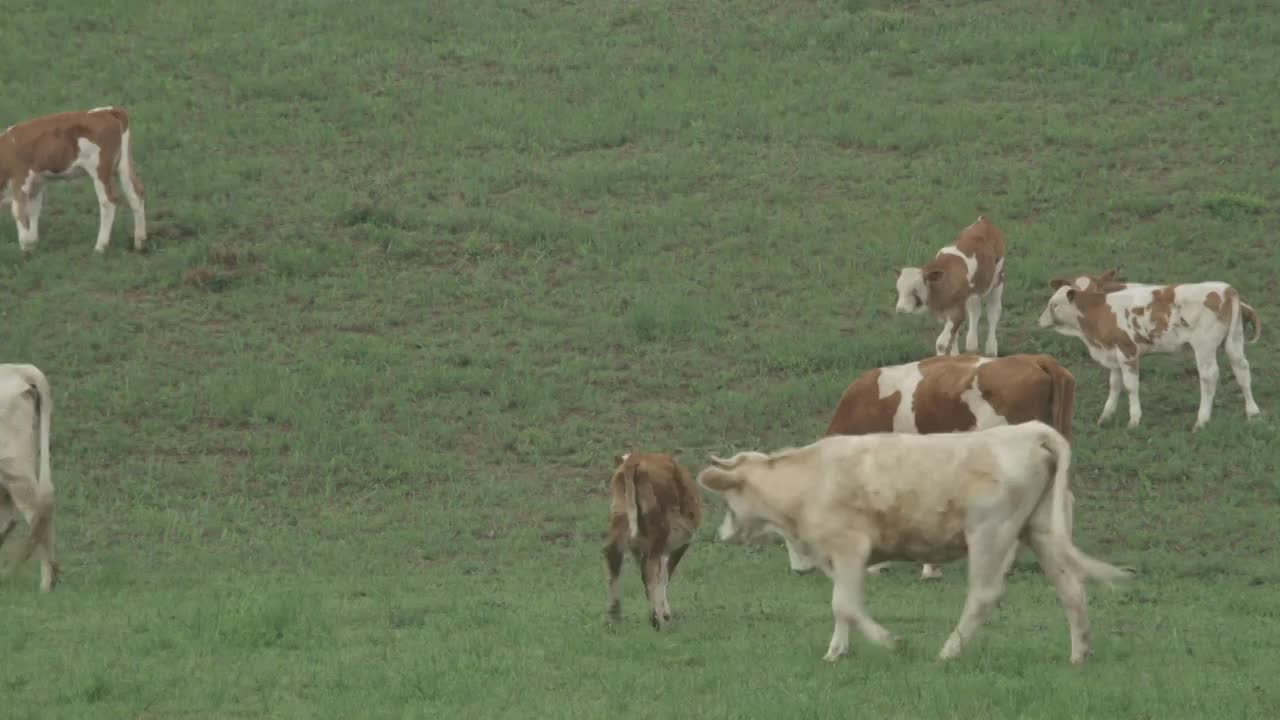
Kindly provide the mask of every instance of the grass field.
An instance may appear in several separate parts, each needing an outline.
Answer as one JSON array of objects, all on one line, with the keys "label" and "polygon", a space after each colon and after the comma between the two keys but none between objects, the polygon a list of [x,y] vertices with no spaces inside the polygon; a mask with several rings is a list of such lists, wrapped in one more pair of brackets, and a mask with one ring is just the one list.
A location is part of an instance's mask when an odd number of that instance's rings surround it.
[{"label": "grass field", "polygon": [[[117,103],[131,111],[137,170],[146,186],[153,252],[129,252],[130,215],[122,204],[108,255],[93,257],[97,204],[86,181],[50,189],[36,255],[23,263],[7,208],[0,227],[1,361],[37,363],[55,392],[53,459],[63,584],[40,597],[35,563],[0,581],[1,716],[32,718],[827,718],[1177,718],[1280,717],[1280,610],[1277,283],[1280,7],[1236,0],[1101,2],[560,1],[47,2],[6,8],[2,125],[43,113]],[[780,543],[747,550],[713,542],[721,507],[709,497],[703,531],[672,582],[673,630],[652,632],[635,564],[625,564],[622,625],[606,629],[600,550],[612,453],[629,449],[673,450],[695,472],[710,452],[776,448],[817,438],[845,385],[866,368],[930,356],[937,324],[893,315],[893,268],[922,262],[982,212],[1003,231],[1011,248],[1000,352],[1051,352],[1077,375],[1076,539],[1084,550],[1142,572],[1127,588],[1089,590],[1095,654],[1084,668],[1069,667],[1066,621],[1029,552],[1015,566],[1003,606],[959,661],[934,661],[964,602],[964,564],[948,566],[942,583],[919,583],[909,563],[867,583],[869,610],[907,643],[894,655],[856,639],[845,662],[821,663],[831,629],[829,580],[789,575]],[[1198,387],[1191,353],[1143,362],[1143,426],[1126,432],[1126,401],[1109,427],[1095,428],[1107,382],[1079,342],[1035,327],[1054,274],[1119,266],[1135,281],[1229,280],[1271,328],[1247,351],[1263,416],[1249,423],[1225,360],[1212,423],[1193,436]]]}]

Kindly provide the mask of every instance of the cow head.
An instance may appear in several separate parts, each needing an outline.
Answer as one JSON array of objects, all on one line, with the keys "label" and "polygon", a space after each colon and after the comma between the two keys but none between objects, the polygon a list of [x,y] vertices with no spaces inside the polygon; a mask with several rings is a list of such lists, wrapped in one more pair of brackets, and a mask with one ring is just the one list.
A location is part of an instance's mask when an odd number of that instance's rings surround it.
[{"label": "cow head", "polygon": [[717,533],[720,541],[735,544],[743,544],[760,534],[765,528],[767,520],[757,507],[752,497],[749,466],[753,461],[768,458],[761,453],[748,451],[740,453],[727,460],[711,455],[712,465],[701,471],[695,479],[698,485],[722,497],[726,503],[726,511]]},{"label": "cow head", "polygon": [[1117,279],[1118,269],[1113,268],[1099,275],[1083,274],[1053,279],[1050,283],[1050,288],[1057,289],[1064,286],[1074,287],[1080,290],[1095,292],[1111,292],[1124,289],[1127,285],[1124,281]]},{"label": "cow head", "polygon": [[929,293],[929,284],[941,278],[941,270],[933,270],[927,275],[919,268],[907,267],[897,271],[896,287],[897,293],[896,312],[907,314],[923,313],[926,309]]},{"label": "cow head", "polygon": [[1058,286],[1038,320],[1039,327],[1047,329],[1052,329],[1064,335],[1078,336],[1082,333],[1081,324],[1082,312],[1076,303],[1078,296],[1085,292],[1068,284]]}]

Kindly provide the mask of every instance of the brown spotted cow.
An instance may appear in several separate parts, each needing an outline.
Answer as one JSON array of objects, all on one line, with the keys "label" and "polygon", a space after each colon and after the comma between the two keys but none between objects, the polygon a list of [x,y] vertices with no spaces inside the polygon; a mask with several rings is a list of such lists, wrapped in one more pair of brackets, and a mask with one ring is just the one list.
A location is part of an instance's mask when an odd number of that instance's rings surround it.
[{"label": "brown spotted cow", "polygon": [[1217,350],[1224,347],[1245,402],[1246,418],[1252,418],[1261,412],[1251,392],[1251,370],[1244,353],[1245,339],[1243,324],[1246,318],[1254,324],[1255,332],[1251,342],[1256,342],[1261,332],[1256,310],[1241,300],[1237,290],[1223,281],[1162,285],[1115,282],[1114,273],[1053,281],[1055,291],[1039,319],[1039,326],[1082,340],[1092,358],[1109,371],[1109,393],[1097,423],[1102,424],[1115,413],[1122,386],[1129,396],[1129,428],[1139,426],[1141,415],[1139,396],[1139,360],[1142,355],[1174,353],[1189,345],[1195,354],[1200,381],[1200,403],[1193,431],[1202,428],[1210,418],[1219,375]]},{"label": "brown spotted cow", "polygon": [[[823,436],[883,433],[931,434],[981,430],[992,427],[1038,420],[1051,425],[1071,441],[1075,381],[1071,373],[1050,356],[1021,354],[995,358],[967,355],[933,357],[921,361],[869,370],[853,381],[845,390]],[[815,568],[805,549],[795,547],[788,541],[787,545],[792,571],[803,573]],[[941,570],[934,565],[924,564],[921,579],[941,578]],[[869,569],[877,573],[884,564]]]},{"label": "brown spotted cow", "polygon": [[19,122],[0,133],[0,197],[11,206],[21,248],[24,253],[32,252],[37,242],[45,186],[50,182],[88,176],[92,181],[99,201],[100,219],[95,252],[104,253],[108,245],[118,202],[114,177],[118,175],[120,186],[133,212],[134,248],[141,251],[146,245],[146,226],[142,184],[136,174],[132,160],[129,116],[122,107],[101,107],[86,111],[63,112]]},{"label": "brown spotted cow", "polygon": [[667,627],[671,621],[671,611],[667,597],[668,584],[683,556],[692,542],[701,521],[700,496],[690,474],[671,455],[664,453],[628,453],[614,458],[615,469],[610,482],[611,490],[610,523],[606,543],[603,550],[607,589],[606,621],[614,622],[621,618],[621,609],[617,584],[624,558],[623,551],[629,549],[639,568],[651,609],[650,622],[655,631]]},{"label": "brown spotted cow", "polygon": [[952,244],[939,250],[935,257],[921,268],[909,267],[897,270],[897,313],[921,313],[927,311],[943,322],[943,329],[935,344],[936,355],[959,354],[959,327],[962,320],[967,322],[965,350],[970,353],[978,353],[978,323],[984,302],[987,310],[988,333],[985,354],[994,357],[998,355],[997,328],[1002,312],[1002,297],[1005,274],[1005,241],[1001,233],[983,216],[962,230]]}]

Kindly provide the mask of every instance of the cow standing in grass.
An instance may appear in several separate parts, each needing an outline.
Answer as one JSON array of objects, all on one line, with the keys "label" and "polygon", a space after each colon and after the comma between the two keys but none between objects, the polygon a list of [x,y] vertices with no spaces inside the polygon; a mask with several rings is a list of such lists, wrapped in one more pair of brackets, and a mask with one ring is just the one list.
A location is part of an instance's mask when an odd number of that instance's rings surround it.
[{"label": "cow standing in grass", "polygon": [[49,593],[56,584],[58,573],[54,544],[54,490],[51,477],[50,436],[52,409],[51,391],[45,375],[35,366],[24,364],[0,365],[0,547],[16,527],[16,514],[22,514],[29,525],[29,533],[17,555],[16,564],[24,563],[35,551],[41,563],[40,591]]},{"label": "cow standing in grass", "polygon": [[893,649],[897,640],[868,614],[863,601],[863,582],[867,563],[894,560],[941,563],[968,558],[970,586],[961,619],[938,656],[943,660],[956,657],[988,619],[1005,591],[1005,579],[1019,542],[1029,545],[1056,591],[1070,628],[1071,663],[1082,663],[1091,650],[1084,581],[1089,577],[1109,582],[1129,576],[1127,572],[1083,553],[1072,543],[1067,505],[1070,445],[1063,435],[1039,420],[973,432],[930,434],[880,433],[858,436],[829,436],[807,446],[767,454],[748,450],[726,460],[714,456],[697,478],[699,484],[722,497],[728,506],[717,535],[724,542],[744,542],[768,528],[810,546],[822,569],[833,581],[832,609],[836,625],[824,660],[835,661],[847,652],[850,625],[855,625],[869,641]]},{"label": "cow standing in grass", "polygon": [[615,469],[610,482],[611,493],[610,520],[606,543],[603,550],[607,589],[606,621],[615,622],[622,616],[617,586],[625,551],[629,549],[639,568],[650,606],[650,623],[656,631],[670,625],[672,615],[667,596],[669,582],[683,556],[692,542],[701,521],[700,496],[690,474],[671,455],[663,453],[628,453],[614,458]]},{"label": "cow standing in grass", "polygon": [[1250,320],[1256,328],[1251,343],[1260,336],[1260,323],[1255,309],[1242,301],[1237,290],[1223,281],[1160,285],[1116,282],[1113,273],[1096,276],[1085,275],[1051,282],[1055,290],[1039,319],[1039,326],[1081,339],[1094,360],[1109,370],[1109,393],[1097,423],[1104,423],[1115,413],[1122,387],[1129,395],[1129,428],[1139,425],[1142,413],[1139,398],[1139,359],[1146,354],[1171,354],[1189,345],[1195,354],[1200,382],[1200,403],[1193,431],[1201,429],[1210,419],[1219,376],[1217,352],[1220,347],[1226,351],[1234,375],[1244,397],[1246,418],[1253,418],[1261,412],[1251,392],[1251,368],[1245,356],[1244,319]]},{"label": "cow standing in grass", "polygon": [[976,221],[962,230],[952,244],[939,250],[935,257],[922,267],[908,267],[897,270],[897,297],[896,310],[900,313],[919,313],[928,311],[944,322],[943,330],[935,342],[936,355],[959,353],[959,327],[962,320],[967,322],[965,350],[970,353],[978,353],[978,324],[984,301],[987,310],[988,332],[985,355],[998,356],[997,328],[1002,312],[1002,297],[1005,274],[1005,241],[1001,233],[982,215]]},{"label": "cow standing in grass", "polygon": [[[921,361],[872,369],[859,376],[844,391],[824,435],[861,435],[886,432],[921,434],[962,432],[1038,420],[1052,425],[1069,441],[1072,435],[1075,381],[1070,372],[1049,355],[1018,354],[995,359],[971,355],[933,357]],[[803,573],[815,568],[805,549],[786,542],[792,570]],[[941,569],[927,562],[922,569],[922,580],[942,578]],[[883,565],[869,567],[869,572],[878,572]]]},{"label": "cow standing in grass", "polygon": [[21,251],[32,252],[37,242],[45,187],[50,182],[88,176],[93,182],[100,209],[100,222],[94,251],[101,254],[107,250],[118,201],[114,176],[118,176],[122,190],[133,212],[134,248],[139,251],[145,248],[147,234],[142,184],[135,173],[131,151],[131,133],[128,113],[121,107],[101,107],[86,111],[66,112],[34,118],[15,124],[0,133],[0,198],[11,205]]}]

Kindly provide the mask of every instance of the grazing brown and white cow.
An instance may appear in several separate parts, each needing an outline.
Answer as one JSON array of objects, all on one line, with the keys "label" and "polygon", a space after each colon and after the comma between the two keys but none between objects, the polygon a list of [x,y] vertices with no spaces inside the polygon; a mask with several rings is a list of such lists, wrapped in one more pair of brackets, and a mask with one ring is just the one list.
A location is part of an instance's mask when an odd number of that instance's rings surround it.
[{"label": "grazing brown and white cow", "polygon": [[0,196],[11,205],[21,249],[30,253],[36,246],[45,185],[49,182],[87,176],[92,179],[99,203],[101,218],[94,252],[104,253],[108,245],[118,199],[113,175],[118,175],[121,187],[133,213],[135,250],[143,251],[146,241],[146,226],[142,184],[137,177],[132,160],[129,116],[123,108],[111,106],[42,116],[15,124],[0,134]]},{"label": "grazing brown and white cow", "polygon": [[[845,390],[823,436],[891,432],[921,434],[981,430],[995,426],[1039,420],[1050,424],[1071,441],[1075,382],[1072,374],[1049,355],[1020,354],[997,358],[968,355],[933,357],[920,361],[868,370],[853,381]],[[792,571],[804,573],[814,569],[813,560],[787,542]],[[925,563],[921,579],[942,578],[941,569]],[[882,566],[873,566],[869,571],[878,572]]]},{"label": "grazing brown and white cow", "polygon": [[[1260,323],[1255,309],[1242,301],[1234,288],[1225,282],[1206,282],[1165,285],[1097,282],[1106,275],[1056,284],[1056,289],[1039,319],[1039,325],[1082,340],[1094,360],[1110,371],[1109,393],[1098,421],[1099,425],[1114,415],[1122,386],[1129,395],[1129,428],[1136,427],[1142,418],[1139,397],[1139,360],[1142,355],[1175,353],[1188,344],[1195,354],[1200,381],[1200,404],[1193,430],[1199,430],[1209,421],[1219,376],[1217,350],[1223,346],[1245,400],[1245,417],[1252,418],[1261,412],[1251,392],[1251,370],[1244,353],[1245,339],[1242,320],[1249,318],[1255,326],[1254,343],[1260,335]],[[1100,287],[1098,291],[1080,289],[1081,284]]]},{"label": "grazing brown and white cow", "polygon": [[722,496],[728,507],[717,534],[725,542],[743,542],[769,528],[813,547],[822,569],[833,581],[832,608],[836,625],[824,660],[835,661],[847,652],[849,625],[854,623],[868,640],[892,649],[897,640],[867,613],[862,598],[866,564],[889,560],[941,563],[968,557],[969,591],[959,624],[941,649],[940,659],[955,658],[989,616],[1004,592],[1004,580],[1020,540],[1031,548],[1059,597],[1071,632],[1071,663],[1082,663],[1090,651],[1084,580],[1090,577],[1110,582],[1130,573],[1082,553],[1071,540],[1066,509],[1071,446],[1063,435],[1039,420],[973,432],[918,435],[895,433],[825,437],[807,446],[766,454],[747,450],[726,460],[714,456],[697,478],[698,484]]},{"label": "grazing brown and white cow", "polygon": [[936,355],[957,354],[960,321],[966,318],[967,328],[965,350],[971,353],[978,353],[978,323],[984,300],[987,312],[988,330],[986,354],[993,357],[998,355],[996,331],[1002,312],[1002,297],[1005,273],[1005,241],[1001,233],[983,216],[962,230],[952,244],[939,250],[934,259],[920,268],[910,267],[897,269],[897,313],[919,313],[928,311],[944,322],[943,330],[935,342]]},{"label": "grazing brown and white cow", "polygon": [[51,592],[57,580],[58,570],[54,545],[54,492],[50,468],[50,431],[52,411],[52,397],[46,377],[37,367],[26,364],[0,364],[0,546],[16,526],[16,515],[19,511],[29,524],[29,533],[15,561],[19,565],[36,552],[41,564],[40,591]]},{"label": "grazing brown and white cow", "polygon": [[607,587],[606,621],[612,622],[621,619],[621,609],[617,586],[623,560],[623,550],[628,548],[639,567],[651,610],[650,621],[655,631],[668,626],[672,618],[667,596],[669,582],[701,523],[700,496],[690,474],[668,453],[628,453],[614,458],[615,469],[611,479],[610,526],[603,552]]}]

